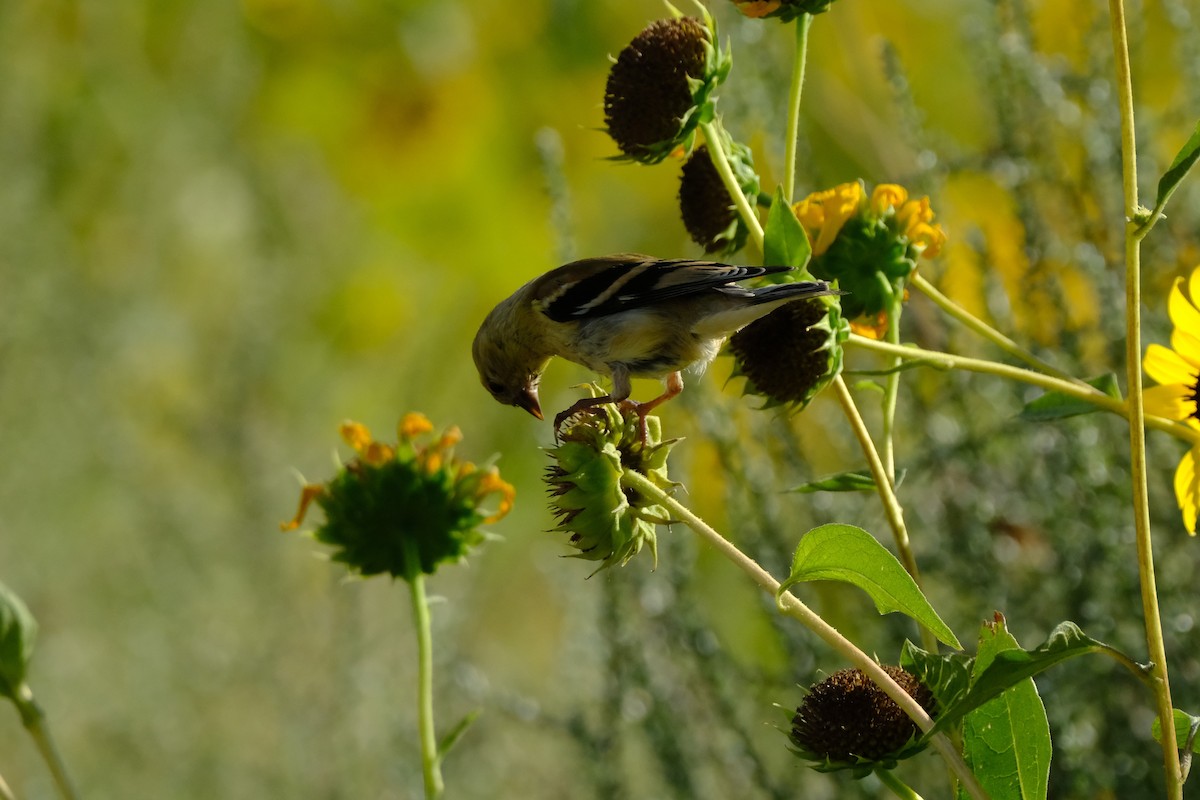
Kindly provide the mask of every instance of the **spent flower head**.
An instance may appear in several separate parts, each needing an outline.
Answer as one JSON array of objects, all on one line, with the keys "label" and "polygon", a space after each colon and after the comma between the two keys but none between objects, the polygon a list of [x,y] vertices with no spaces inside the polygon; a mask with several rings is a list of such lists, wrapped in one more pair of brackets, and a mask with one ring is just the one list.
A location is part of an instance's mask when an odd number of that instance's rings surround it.
[{"label": "spent flower head", "polygon": [[820,297],[788,303],[737,332],[729,340],[729,352],[736,358],[732,377],[745,376],[747,380],[742,394],[759,396],[767,400],[764,409],[785,404],[797,411],[802,410],[841,372],[843,364],[843,342],[848,338],[849,326],[841,314],[840,297]]},{"label": "spent flower head", "polygon": [[[678,197],[682,219],[690,237],[708,253],[729,254],[743,248],[750,230],[738,213],[731,197],[714,164],[707,145],[700,145],[683,166]],[[754,168],[752,153],[745,145],[728,140],[723,148],[743,194],[753,199],[760,192],[760,180]]]},{"label": "spent flower head", "polygon": [[729,53],[722,54],[718,48],[716,24],[706,11],[703,20],[684,16],[656,21],[643,30],[618,56],[608,75],[604,101],[606,128],[626,159],[648,164],[658,163],[676,151],[690,152],[698,125],[715,117],[713,92],[728,74],[731,64]]},{"label": "spent flower head", "polygon": [[[899,706],[862,671],[856,668],[840,670],[811,688],[794,716],[789,737],[795,753],[813,768],[823,772],[850,769],[862,775],[878,767],[889,768],[923,749],[918,728]],[[938,707],[932,691],[915,677],[898,666],[883,665],[882,669],[932,716]]]},{"label": "spent flower head", "polygon": [[[456,426],[429,440],[434,426],[421,414],[407,414],[398,425],[398,440],[394,445],[374,440],[365,426],[349,421],[340,426],[342,437],[358,454],[327,483],[305,485],[296,517],[282,526],[287,531],[300,526],[313,500],[325,511],[326,522],[314,532],[314,538],[335,548],[332,559],[365,576],[386,573],[409,580],[421,573],[433,574],[440,564],[460,561],[470,549],[486,538],[479,526],[499,520],[512,509],[514,488],[503,480],[494,466],[480,468],[471,462],[458,460],[452,451],[462,436]],[[493,494],[500,499],[494,512],[481,510],[480,505]]]},{"label": "spent flower head", "polygon": [[[1187,278],[1187,292],[1184,291],[1184,278],[1175,281],[1168,298],[1168,312],[1173,325],[1170,348],[1155,344],[1149,345],[1143,363],[1144,371],[1160,385],[1145,389],[1145,408],[1147,413],[1183,422],[1200,431],[1200,306],[1200,265]],[[1200,498],[1200,478],[1197,471],[1197,464],[1200,457],[1200,445],[1195,445],[1184,454],[1175,473],[1174,488],[1185,526],[1190,535],[1195,535]]]},{"label": "spent flower head", "polygon": [[852,182],[811,194],[793,207],[796,217],[809,235],[812,248],[811,273],[818,278],[838,282],[838,287],[849,293],[842,297],[842,307],[847,320],[865,316],[877,319],[890,309],[898,296],[902,297],[906,282],[916,267],[918,257],[933,258],[940,250],[946,237],[940,226],[933,223],[934,215],[927,197],[910,200],[907,190],[895,184],[880,184],[868,197],[862,182]]},{"label": "spent flower head", "polygon": [[[615,565],[624,565],[647,545],[657,566],[656,526],[672,522],[666,509],[622,482],[625,471],[635,471],[665,491],[676,485],[668,477],[667,458],[678,439],[662,441],[660,421],[656,416],[646,416],[646,436],[643,442],[638,414],[617,404],[608,404],[569,420],[560,431],[560,443],[547,450],[553,462],[546,470],[545,479],[551,499],[551,509],[559,519],[554,531],[569,533],[569,544],[578,551],[572,557],[602,562],[597,572]],[[600,388],[588,386],[596,397]]]}]

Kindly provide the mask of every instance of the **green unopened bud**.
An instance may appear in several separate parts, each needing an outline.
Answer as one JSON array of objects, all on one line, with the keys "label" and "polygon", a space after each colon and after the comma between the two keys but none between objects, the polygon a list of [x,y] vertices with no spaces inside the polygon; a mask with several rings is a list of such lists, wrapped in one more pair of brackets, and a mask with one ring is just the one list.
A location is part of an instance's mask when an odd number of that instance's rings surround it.
[{"label": "green unopened bud", "polygon": [[0,695],[16,701],[20,700],[18,693],[25,682],[28,664],[33,652],[37,631],[37,624],[29,610],[20,598],[4,584],[0,582]]}]

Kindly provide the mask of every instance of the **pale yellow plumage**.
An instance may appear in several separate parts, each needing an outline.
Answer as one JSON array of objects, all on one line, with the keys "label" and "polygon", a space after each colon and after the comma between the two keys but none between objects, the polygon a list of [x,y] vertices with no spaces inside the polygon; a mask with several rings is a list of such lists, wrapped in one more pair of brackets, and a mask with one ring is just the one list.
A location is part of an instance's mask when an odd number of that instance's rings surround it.
[{"label": "pale yellow plumage", "polygon": [[556,416],[556,427],[570,416],[602,403],[628,401],[632,377],[665,378],[667,391],[655,399],[635,405],[641,417],[682,390],[681,370],[693,366],[703,367],[715,357],[726,337],[785,303],[804,298],[839,293],[821,281],[776,284],[748,290],[736,282],[792,269],[788,267],[742,267],[703,261],[662,260],[634,253],[571,262],[528,282],[488,314],[474,339],[473,356],[484,386],[501,403],[518,406],[542,419],[537,385],[549,359],[556,355],[612,378],[613,387],[610,395],[582,399]]}]

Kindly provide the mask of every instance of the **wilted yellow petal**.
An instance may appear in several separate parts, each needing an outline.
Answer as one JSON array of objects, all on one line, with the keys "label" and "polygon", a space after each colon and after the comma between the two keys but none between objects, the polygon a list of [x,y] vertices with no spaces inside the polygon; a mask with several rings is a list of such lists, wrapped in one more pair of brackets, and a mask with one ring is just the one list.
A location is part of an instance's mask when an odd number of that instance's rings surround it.
[{"label": "wilted yellow petal", "polygon": [[309,507],[314,500],[324,491],[324,486],[317,484],[307,484],[302,489],[298,510],[295,516],[292,520],[281,523],[280,528],[284,531],[289,531],[297,529],[302,523]]},{"label": "wilted yellow petal", "polygon": [[745,16],[752,18],[762,18],[778,9],[782,4],[782,0],[735,0],[735,4],[738,10]]},{"label": "wilted yellow petal", "polygon": [[940,225],[931,225],[927,223],[920,223],[908,227],[907,235],[911,242],[921,249],[921,255],[926,258],[934,258],[939,254],[946,241],[947,237]]},{"label": "wilted yellow petal", "polygon": [[1184,455],[1175,473],[1174,484],[1175,491],[1185,526],[1189,534],[1194,536],[1196,532],[1197,510],[1200,503],[1200,484],[1197,480],[1196,465],[1196,449],[1192,448]]},{"label": "wilted yellow petal", "polygon": [[484,519],[484,524],[490,524],[497,521],[507,515],[512,509],[515,498],[515,490],[513,486],[500,478],[499,473],[494,467],[482,475],[478,490],[480,496],[490,493],[497,492],[501,494],[500,504],[496,512]]},{"label": "wilted yellow petal", "polygon": [[1197,266],[1190,274],[1188,280],[1188,296],[1195,302],[1200,301],[1200,266]]},{"label": "wilted yellow petal", "polygon": [[879,216],[891,211],[897,209],[905,203],[908,197],[907,190],[902,186],[895,184],[878,184],[873,192],[870,203],[872,211]]},{"label": "wilted yellow petal", "polygon": [[1159,384],[1173,384],[1186,385],[1196,382],[1196,369],[1173,350],[1167,348],[1157,344],[1150,344],[1147,349],[1143,362],[1144,371]]},{"label": "wilted yellow petal", "polygon": [[395,458],[395,448],[389,445],[379,442],[371,441],[367,445],[360,453],[362,460],[366,463],[375,466],[377,466],[392,460]]},{"label": "wilted yellow petal", "polygon": [[398,432],[401,439],[410,439],[433,430],[433,425],[424,415],[418,412],[410,412],[403,417],[398,427]]},{"label": "wilted yellow petal", "polygon": [[371,437],[366,426],[356,422],[350,421],[344,421],[340,427],[340,433],[344,441],[357,452],[363,454],[367,449],[371,442]]}]

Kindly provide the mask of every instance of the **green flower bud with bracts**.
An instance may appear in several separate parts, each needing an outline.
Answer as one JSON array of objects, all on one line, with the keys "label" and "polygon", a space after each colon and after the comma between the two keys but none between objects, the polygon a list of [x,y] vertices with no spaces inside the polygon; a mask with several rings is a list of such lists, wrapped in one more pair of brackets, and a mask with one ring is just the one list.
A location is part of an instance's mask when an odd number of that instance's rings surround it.
[{"label": "green flower bud with bracts", "polygon": [[739,11],[746,17],[757,18],[774,18],[786,22],[793,20],[802,14],[818,14],[827,11],[832,4],[833,0],[732,0]]},{"label": "green flower bud with bracts", "polygon": [[[597,572],[616,565],[624,565],[645,547],[649,547],[657,567],[656,526],[672,522],[666,509],[621,483],[625,470],[634,470],[664,490],[674,487],[668,476],[667,461],[670,450],[679,440],[662,441],[659,418],[652,416],[646,417],[646,438],[642,441],[639,415],[616,404],[607,404],[568,420],[561,430],[559,444],[547,450],[553,462],[546,470],[545,479],[550,496],[551,510],[556,514],[558,523],[552,530],[569,534],[569,544],[578,551],[572,557],[602,562]],[[600,389],[590,386],[594,397]]]},{"label": "green flower bud with bracts", "polygon": [[29,661],[32,656],[37,632],[37,624],[24,602],[4,584],[0,582],[0,697],[17,700],[24,684]]},{"label": "green flower bud with bracts", "polygon": [[658,163],[676,151],[691,152],[698,125],[713,119],[715,113],[713,91],[727,76],[732,62],[728,50],[722,54],[718,48],[716,24],[706,11],[703,20],[683,16],[654,22],[640,33],[619,55],[609,72],[604,101],[606,129],[622,152],[621,158],[648,164]]},{"label": "green flower bud with bracts", "polygon": [[795,411],[803,410],[843,369],[843,344],[849,334],[849,325],[842,316],[840,302],[844,295],[811,299],[787,304],[742,329],[731,337],[728,348],[736,360],[732,377],[743,376],[747,379],[742,394],[762,397],[766,401],[764,409],[785,404]]},{"label": "green flower bud with bracts", "polygon": [[[924,748],[918,727],[892,699],[859,669],[846,669],[837,672],[811,688],[793,718],[789,739],[796,755],[808,762],[810,767],[823,772],[850,769],[861,777],[876,768],[890,768]],[[932,691],[911,674],[897,666],[883,665],[882,669],[931,716],[936,712],[937,704]]]},{"label": "green flower bud with bracts", "polygon": [[[685,226],[692,239],[709,253],[729,254],[743,248],[749,232],[713,162],[707,145],[702,145],[695,150],[682,169],[679,197],[681,215]],[[726,141],[725,148],[730,165],[744,195],[751,198],[756,198],[760,190],[760,179],[754,169],[752,153],[747,146],[731,141]]]},{"label": "green flower bud with bracts", "polygon": [[886,325],[886,320],[879,321],[903,295],[908,278],[916,268],[918,257],[931,258],[938,253],[946,238],[941,226],[932,223],[934,215],[927,197],[912,201],[903,187],[892,184],[882,184],[876,187],[868,200],[862,182],[853,182],[811,194],[792,208],[811,239],[813,255],[808,268],[816,278],[838,282],[838,287],[847,292],[842,298],[843,313],[849,321],[864,316],[874,318],[871,326]]},{"label": "green flower bud with bracts", "polygon": [[[326,522],[313,533],[316,540],[334,547],[332,559],[365,576],[384,573],[409,580],[422,573],[432,575],[441,564],[457,562],[487,537],[479,528],[505,516],[513,505],[514,488],[501,479],[495,467],[477,468],[474,464],[456,459],[451,451],[462,436],[454,426],[430,443],[420,441],[433,427],[421,414],[409,414],[400,422],[398,443],[394,445],[374,441],[365,427],[352,421],[342,425],[342,437],[358,454],[327,483],[306,485],[302,492],[299,511],[294,519],[282,526],[286,531],[298,528],[313,500],[325,511]],[[499,495],[498,509],[490,513],[479,508],[488,495]]]}]

